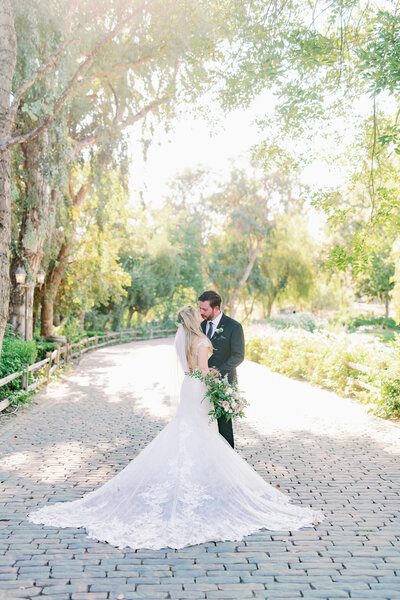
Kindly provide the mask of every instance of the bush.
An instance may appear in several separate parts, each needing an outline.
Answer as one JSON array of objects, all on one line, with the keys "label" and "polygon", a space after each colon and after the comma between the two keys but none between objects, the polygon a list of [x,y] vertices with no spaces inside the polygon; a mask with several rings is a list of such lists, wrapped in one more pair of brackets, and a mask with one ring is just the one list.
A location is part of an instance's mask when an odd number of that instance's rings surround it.
[{"label": "bush", "polygon": [[[292,328],[281,331],[265,328],[260,335],[250,335],[246,346],[248,358],[265,365],[276,371],[292,377],[299,377],[341,393],[350,393],[370,405],[371,410],[376,414],[383,417],[400,417],[400,336],[390,345],[383,344],[375,339],[366,340],[356,334],[343,333],[336,335],[324,330],[313,332]],[[377,391],[370,392],[351,383],[348,377],[371,384]],[[349,366],[349,362],[369,366],[368,373],[361,372],[357,369]]]},{"label": "bush", "polygon": [[[37,348],[34,340],[24,342],[18,337],[11,335],[8,329],[3,341],[2,351],[0,361],[0,379],[19,371],[22,370],[24,364],[33,364],[37,355]],[[0,388],[0,393],[1,397],[6,396],[8,392],[20,389],[21,385],[20,377]]]},{"label": "bush", "polygon": [[36,342],[38,354],[37,352],[37,361],[39,361],[45,359],[46,357],[47,352],[51,352],[55,349],[56,345],[54,342],[48,342],[41,340]]},{"label": "bush", "polygon": [[354,330],[360,327],[368,326],[372,326],[379,327],[386,329],[400,329],[396,324],[395,320],[391,318],[383,316],[381,317],[376,317],[372,315],[359,315],[361,316],[353,317],[343,324],[347,325],[350,330]]},{"label": "bush", "polygon": [[32,402],[32,398],[34,394],[34,391],[30,391],[28,392],[24,390],[16,390],[6,395],[7,399],[12,407],[22,404],[28,403]]},{"label": "bush", "polygon": [[314,331],[317,327],[314,316],[310,313],[303,313],[281,314],[267,320],[266,322],[277,329],[283,329],[287,328],[292,327],[300,328],[309,331]]},{"label": "bush", "polygon": [[82,328],[81,321],[75,317],[70,317],[66,322],[62,324],[58,333],[60,335],[64,335],[69,342],[73,342],[85,337],[85,332]]}]

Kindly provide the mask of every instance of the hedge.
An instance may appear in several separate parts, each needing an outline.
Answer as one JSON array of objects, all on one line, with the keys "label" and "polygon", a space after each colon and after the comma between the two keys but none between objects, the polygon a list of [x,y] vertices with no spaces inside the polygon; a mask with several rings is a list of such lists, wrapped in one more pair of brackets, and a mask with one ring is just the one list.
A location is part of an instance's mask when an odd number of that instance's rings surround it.
[{"label": "hedge", "polygon": [[[325,330],[311,332],[291,327],[284,330],[276,330],[271,327],[266,327],[254,334],[250,334],[246,346],[248,358],[267,366],[273,370],[295,378],[301,378],[343,394],[355,396],[367,404],[374,414],[387,418],[400,418],[400,335],[390,345],[356,334],[342,333],[338,335]],[[377,388],[376,392],[363,389],[352,383],[348,378],[357,379]],[[348,365],[355,362],[369,368],[370,373],[364,373]]]}]

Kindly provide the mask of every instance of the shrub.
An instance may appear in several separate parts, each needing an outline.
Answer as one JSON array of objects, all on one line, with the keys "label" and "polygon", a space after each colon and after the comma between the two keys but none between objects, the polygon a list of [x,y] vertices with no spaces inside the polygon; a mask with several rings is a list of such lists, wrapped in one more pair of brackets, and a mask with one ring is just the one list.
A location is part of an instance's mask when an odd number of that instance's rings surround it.
[{"label": "shrub", "polygon": [[[37,348],[34,340],[28,341],[25,342],[18,337],[9,335],[9,331],[7,331],[7,335],[4,337],[0,362],[0,378],[3,378],[11,374],[22,370],[24,364],[32,364],[35,360],[37,353]],[[20,389],[21,385],[20,377],[15,380],[0,388],[0,394],[3,398],[8,392]]]},{"label": "shrub", "polygon": [[[341,393],[350,393],[370,405],[371,410],[377,415],[385,417],[400,417],[400,335],[392,345],[386,345],[374,339],[370,340],[356,334],[341,333],[337,335],[324,330],[313,332],[292,328],[279,331],[265,327],[261,333],[250,335],[246,346],[248,358],[265,365],[274,370],[292,377],[299,377]],[[377,391],[368,392],[364,389],[352,384],[348,377],[371,384]],[[348,363],[356,363],[369,367],[368,372],[361,372],[354,367],[350,367]]]},{"label": "shrub", "polygon": [[85,337],[85,333],[82,327],[81,321],[76,317],[71,317],[64,323],[62,325],[58,334],[66,336],[66,337],[69,342],[73,342]]},{"label": "shrub", "polygon": [[28,392],[24,390],[16,390],[6,395],[7,399],[12,407],[22,404],[28,403],[32,402],[32,398],[34,394],[34,391],[30,391]]},{"label": "shrub", "polygon": [[54,342],[48,342],[41,340],[36,342],[38,354],[37,352],[37,360],[39,361],[45,359],[46,357],[47,352],[51,352],[55,349],[56,345]]},{"label": "shrub", "polygon": [[281,314],[269,319],[266,322],[277,329],[283,329],[287,328],[292,327],[300,328],[309,331],[313,331],[317,328],[314,316],[310,313],[303,313]]},{"label": "shrub", "polygon": [[381,317],[376,317],[372,315],[359,315],[361,316],[354,317],[345,322],[349,329],[352,330],[365,326],[374,326],[389,329],[400,329],[396,324],[395,320],[391,318],[383,316]]}]

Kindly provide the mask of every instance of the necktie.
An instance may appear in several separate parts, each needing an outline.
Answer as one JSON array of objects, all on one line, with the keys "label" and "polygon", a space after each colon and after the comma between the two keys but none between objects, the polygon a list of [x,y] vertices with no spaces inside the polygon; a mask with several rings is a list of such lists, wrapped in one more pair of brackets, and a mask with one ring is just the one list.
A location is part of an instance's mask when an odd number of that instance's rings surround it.
[{"label": "necktie", "polygon": [[207,337],[210,339],[212,338],[213,326],[213,324],[210,320],[208,327]]}]

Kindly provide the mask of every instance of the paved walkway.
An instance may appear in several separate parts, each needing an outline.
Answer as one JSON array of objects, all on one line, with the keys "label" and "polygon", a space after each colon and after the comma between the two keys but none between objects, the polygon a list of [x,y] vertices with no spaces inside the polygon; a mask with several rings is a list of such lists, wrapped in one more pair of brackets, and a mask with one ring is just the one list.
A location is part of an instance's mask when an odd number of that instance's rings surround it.
[{"label": "paved walkway", "polygon": [[317,527],[293,532],[263,530],[239,542],[209,543],[180,550],[143,551],[121,550],[86,538],[84,529],[60,529],[27,523],[26,513],[52,496],[62,499],[73,499],[101,484],[126,465],[165,424],[174,408],[174,390],[171,385],[174,362],[171,340],[157,340],[107,348],[85,355],[73,372],[38,395],[35,406],[24,409],[0,428],[2,511],[0,517],[0,600],[44,596],[49,600],[116,600],[141,598],[220,599],[262,598],[287,600],[293,598],[337,599],[341,598],[400,599],[400,555],[399,482],[400,426],[368,416],[358,404],[300,382],[293,381],[249,361],[240,367],[240,382],[251,402],[247,419],[236,425],[237,449],[265,479],[291,495],[295,502],[323,509],[328,519]]}]

